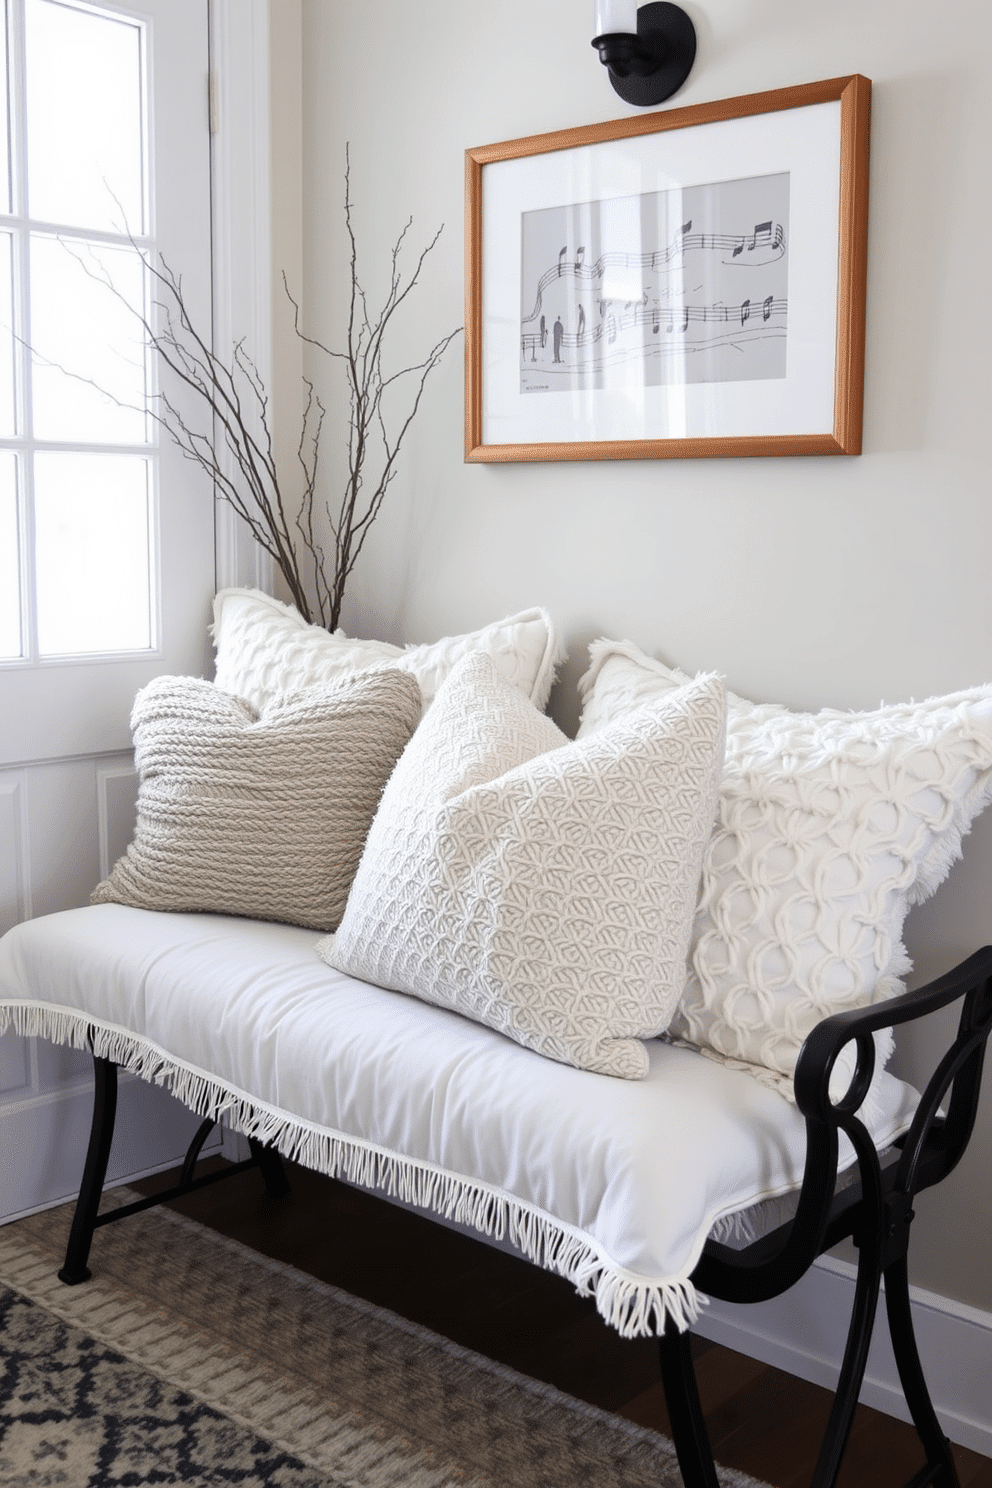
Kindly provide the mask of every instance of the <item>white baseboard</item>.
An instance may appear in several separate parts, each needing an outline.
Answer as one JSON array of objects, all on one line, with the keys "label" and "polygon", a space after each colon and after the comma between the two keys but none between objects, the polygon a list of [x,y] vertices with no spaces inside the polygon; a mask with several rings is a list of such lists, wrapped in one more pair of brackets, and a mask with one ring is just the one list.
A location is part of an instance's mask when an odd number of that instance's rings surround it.
[{"label": "white baseboard", "polygon": [[[855,1267],[848,1263],[825,1255],[789,1293],[765,1303],[737,1306],[711,1300],[693,1332],[815,1383],[834,1388],[839,1370],[853,1298]],[[992,1314],[914,1287],[911,1292],[916,1337],[935,1409],[950,1440],[992,1458]],[[897,1418],[909,1420],[885,1319],[884,1303],[880,1303],[861,1398],[863,1403]]]}]

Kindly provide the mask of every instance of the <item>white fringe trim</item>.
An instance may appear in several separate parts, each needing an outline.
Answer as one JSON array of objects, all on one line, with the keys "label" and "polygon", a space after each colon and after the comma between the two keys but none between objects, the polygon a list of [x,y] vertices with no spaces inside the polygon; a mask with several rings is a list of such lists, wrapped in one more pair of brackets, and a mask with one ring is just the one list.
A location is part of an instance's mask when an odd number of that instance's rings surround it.
[{"label": "white fringe trim", "polygon": [[495,1240],[508,1239],[528,1260],[571,1281],[580,1295],[594,1298],[599,1314],[625,1338],[660,1336],[669,1316],[683,1332],[696,1321],[705,1302],[686,1276],[651,1283],[610,1264],[585,1236],[533,1206],[490,1185],[306,1121],[251,1097],[205,1072],[173,1058],[148,1041],[117,1026],[103,1024],[81,1013],[37,1003],[0,1004],[0,1035],[9,1028],[20,1037],[41,1037],[109,1060],[146,1081],[163,1087],[203,1119],[223,1120],[230,1129],[276,1147],[283,1156],[307,1168],[369,1188],[467,1226]]}]

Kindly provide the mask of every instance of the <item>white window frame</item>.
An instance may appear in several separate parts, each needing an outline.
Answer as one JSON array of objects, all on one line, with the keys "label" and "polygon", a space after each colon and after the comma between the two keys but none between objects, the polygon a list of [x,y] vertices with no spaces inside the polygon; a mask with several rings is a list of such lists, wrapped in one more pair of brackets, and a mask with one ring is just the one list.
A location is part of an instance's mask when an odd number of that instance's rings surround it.
[{"label": "white window frame", "polygon": [[[242,336],[265,385],[271,387],[273,366],[271,286],[272,282],[269,34],[272,0],[208,0],[210,70],[212,282],[214,348],[224,358]],[[215,547],[216,587],[241,586],[272,589],[275,567],[228,504],[220,499],[215,508]]]}]

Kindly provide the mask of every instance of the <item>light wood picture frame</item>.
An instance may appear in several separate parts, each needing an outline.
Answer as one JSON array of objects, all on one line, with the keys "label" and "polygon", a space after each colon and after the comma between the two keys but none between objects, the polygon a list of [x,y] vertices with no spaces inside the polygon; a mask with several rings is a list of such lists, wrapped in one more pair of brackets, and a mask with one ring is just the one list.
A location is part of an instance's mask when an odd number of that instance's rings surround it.
[{"label": "light wood picture frame", "polygon": [[466,151],[466,462],[849,454],[861,453],[866,302],[870,81],[856,75],[475,148]]}]

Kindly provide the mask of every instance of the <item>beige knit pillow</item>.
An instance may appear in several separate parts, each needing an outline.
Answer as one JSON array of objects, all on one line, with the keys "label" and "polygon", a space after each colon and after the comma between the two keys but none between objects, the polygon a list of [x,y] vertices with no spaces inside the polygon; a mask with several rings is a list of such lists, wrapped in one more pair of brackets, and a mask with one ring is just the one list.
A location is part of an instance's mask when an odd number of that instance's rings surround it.
[{"label": "beige knit pillow", "polygon": [[422,714],[421,694],[415,679],[396,670],[356,675],[337,684],[276,700],[258,717],[248,704],[199,679],[167,676],[154,680],[137,695],[131,719],[140,784],[134,842],[92,896],[92,902],[117,902],[151,910],[208,911],[290,922],[321,930],[333,929],[339,921],[383,787]]}]

